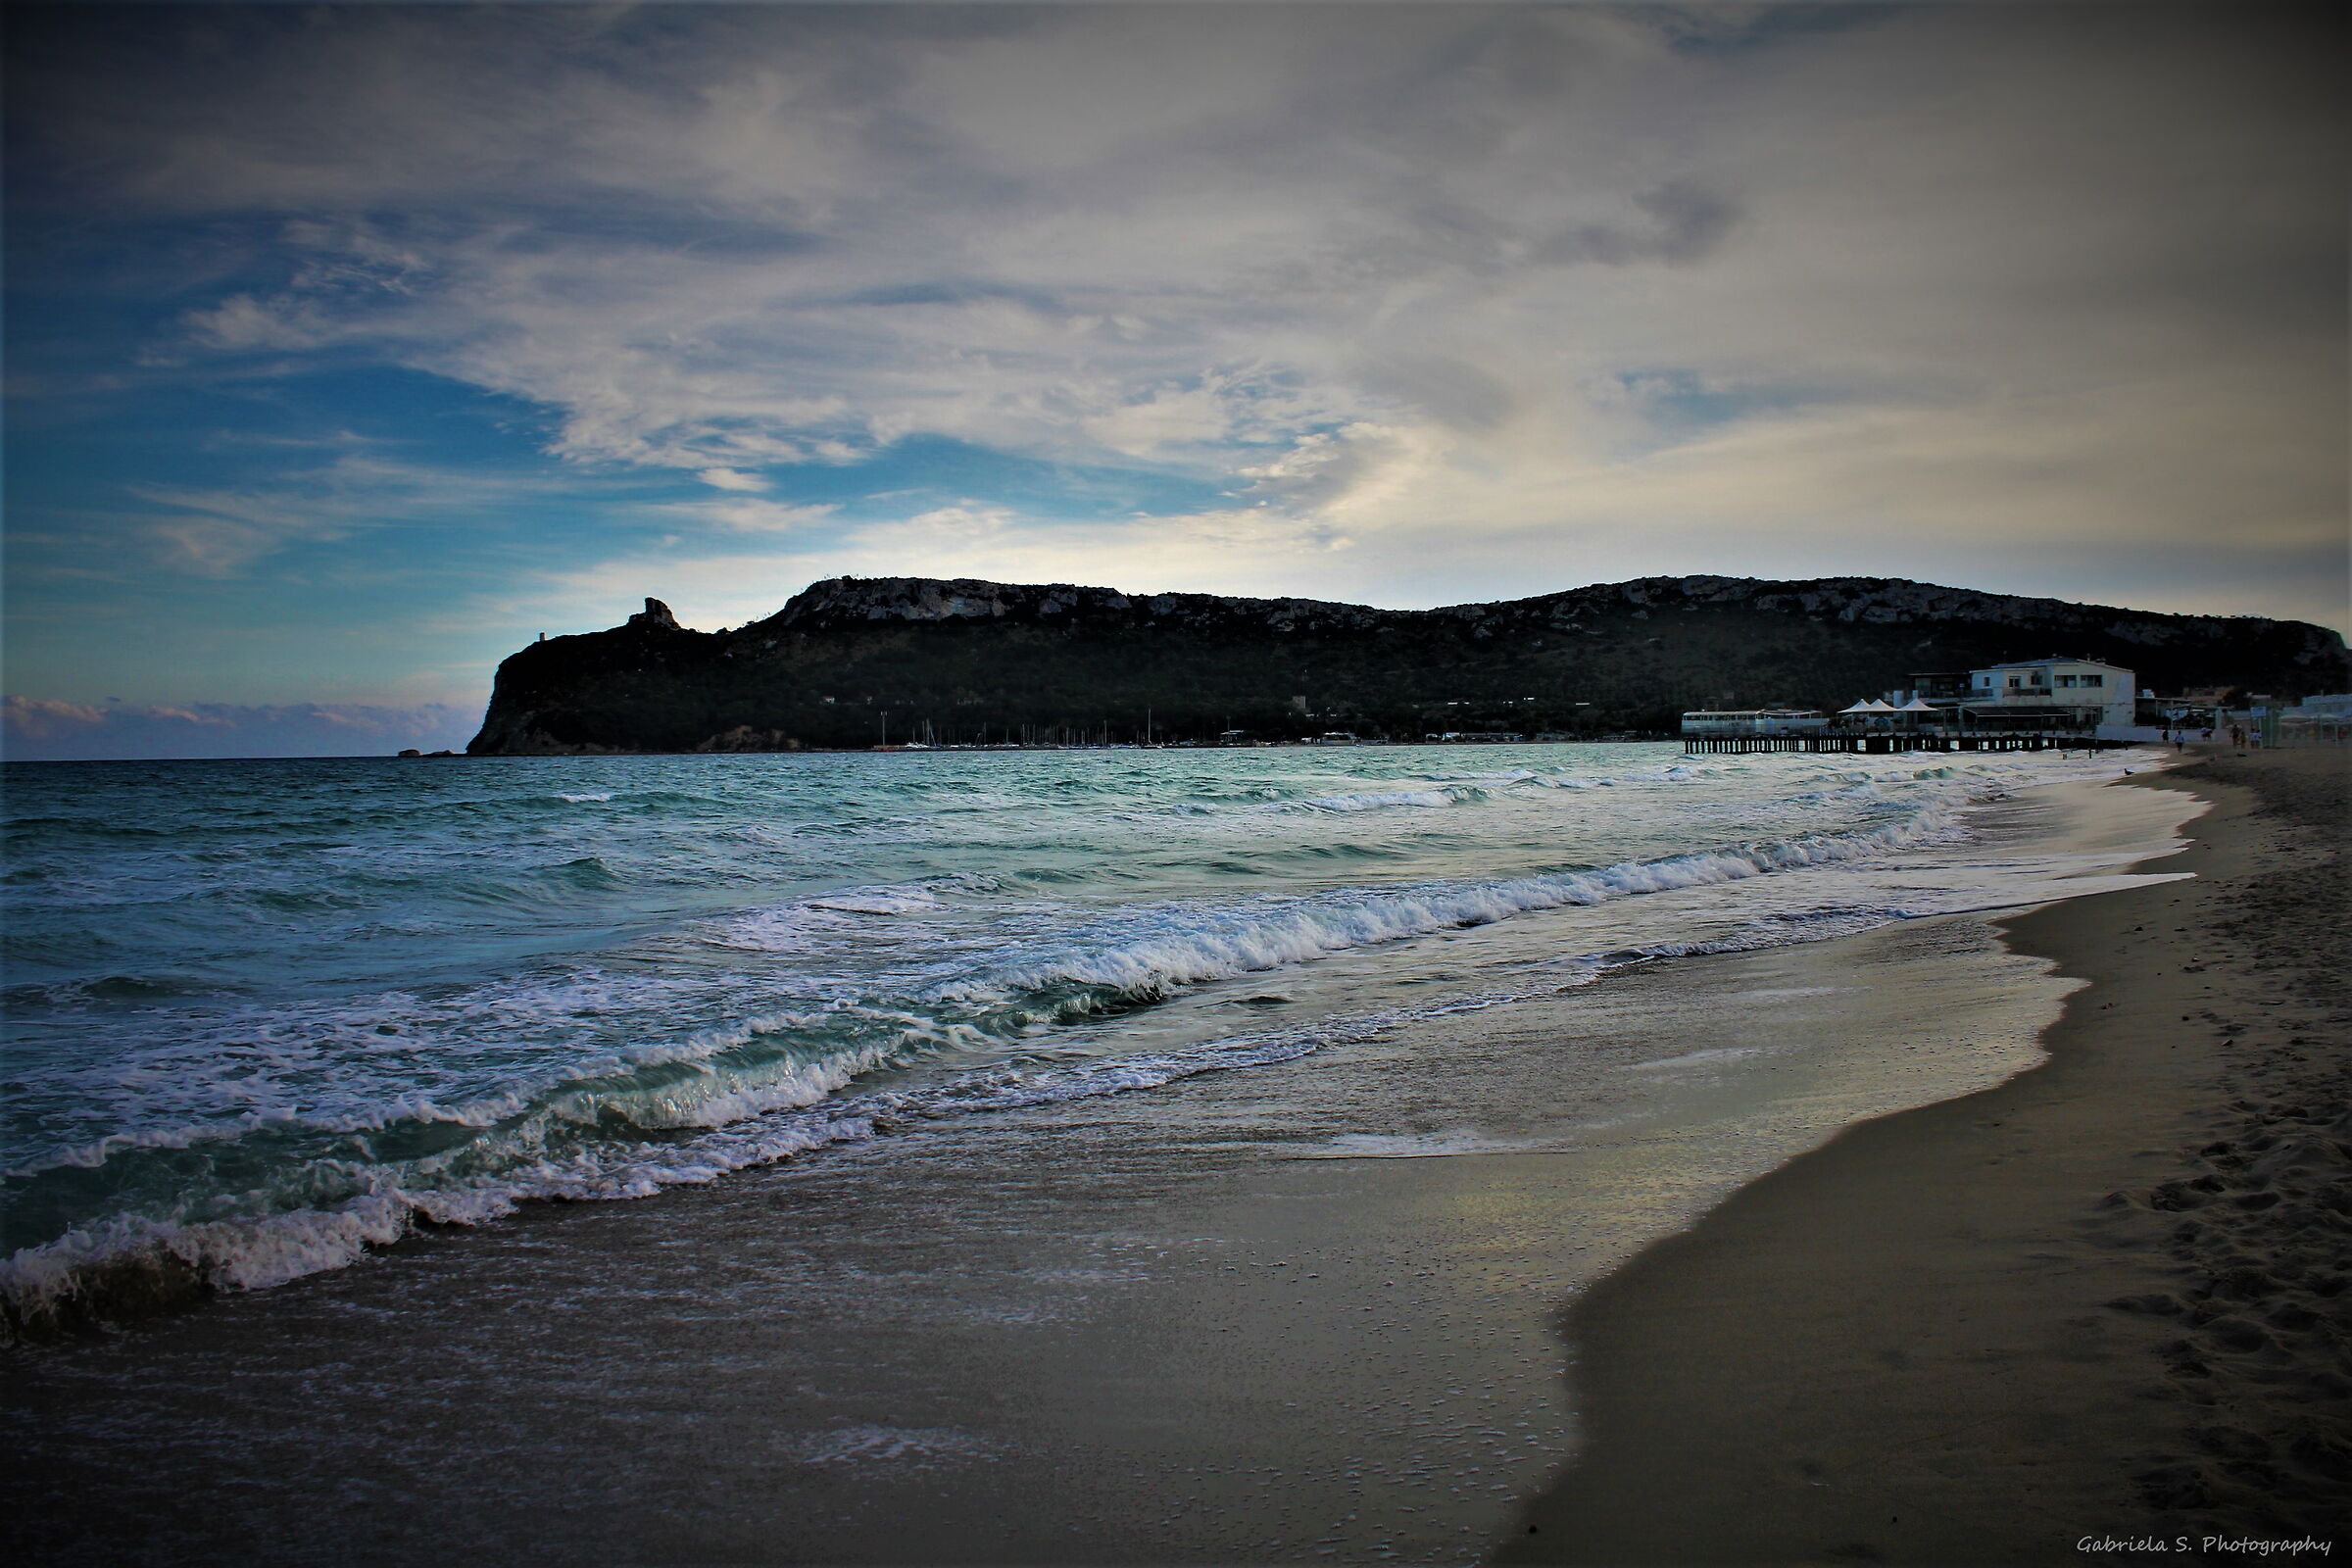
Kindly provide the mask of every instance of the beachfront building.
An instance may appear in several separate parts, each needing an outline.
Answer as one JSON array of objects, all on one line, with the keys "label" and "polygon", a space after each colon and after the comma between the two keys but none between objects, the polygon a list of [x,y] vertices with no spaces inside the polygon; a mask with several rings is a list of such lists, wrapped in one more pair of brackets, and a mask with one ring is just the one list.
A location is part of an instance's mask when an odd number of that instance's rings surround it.
[{"label": "beachfront building", "polygon": [[2092,730],[2104,728],[2127,730],[2134,726],[2137,694],[2132,670],[2090,660],[2050,658],[2005,663],[1970,671],[1968,690],[1952,704],[1961,722],[1972,727]]},{"label": "beachfront building", "polygon": [[2341,724],[2352,723],[2352,694],[2325,694],[2309,696],[2286,710],[2288,716]]},{"label": "beachfront building", "polygon": [[1825,731],[1830,723],[1827,715],[1815,710],[1762,709],[1739,710],[1694,710],[1682,713],[1681,733],[1686,736],[1767,736],[1812,734]]},{"label": "beachfront building", "polygon": [[2325,694],[2305,697],[2301,703],[2281,710],[2277,734],[2280,740],[2322,740],[2340,744],[2352,738],[2352,694]]}]

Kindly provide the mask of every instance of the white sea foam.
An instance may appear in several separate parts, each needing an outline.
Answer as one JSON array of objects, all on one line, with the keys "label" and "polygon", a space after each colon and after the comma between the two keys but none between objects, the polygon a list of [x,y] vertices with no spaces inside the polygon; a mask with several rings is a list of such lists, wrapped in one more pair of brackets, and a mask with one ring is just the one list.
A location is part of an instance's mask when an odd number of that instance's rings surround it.
[{"label": "white sea foam", "polygon": [[1204,916],[1181,912],[1124,945],[1074,948],[1032,962],[1002,965],[991,974],[942,984],[931,993],[939,999],[993,1001],[1064,983],[1105,988],[1126,997],[1148,999],[1181,987],[1306,961],[1344,951],[1499,920],[1533,910],[1600,903],[1658,891],[1732,882],[1795,868],[1836,864],[1958,836],[1957,807],[1934,807],[1866,832],[1750,845],[1546,876],[1300,903],[1269,911],[1258,907]]},{"label": "white sea foam", "polygon": [[1370,791],[1320,797],[1297,803],[1299,808],[1332,812],[1353,812],[1395,808],[1439,808],[1481,803],[1489,798],[1487,791],[1474,785],[1450,785],[1435,789],[1393,791]]},{"label": "white sea foam", "polygon": [[800,1454],[805,1463],[831,1465],[888,1463],[903,1467],[926,1468],[944,1461],[966,1461],[992,1457],[995,1450],[979,1435],[957,1428],[893,1428],[868,1424],[844,1429],[803,1442]]},{"label": "white sea foam", "polygon": [[765,1096],[746,1093],[736,1101],[737,1116],[674,1124],[710,1128],[685,1142],[614,1142],[555,1157],[527,1158],[542,1129],[526,1126],[501,1134],[515,1157],[503,1170],[447,1185],[421,1185],[435,1173],[432,1159],[369,1172],[370,1190],[325,1207],[299,1208],[243,1219],[196,1222],[123,1216],[74,1230],[50,1244],[22,1250],[0,1265],[0,1296],[19,1322],[39,1320],[103,1282],[107,1266],[150,1256],[172,1257],[213,1289],[257,1290],[341,1266],[407,1234],[416,1222],[474,1225],[496,1221],[532,1200],[619,1200],[717,1179],[735,1171],[874,1135],[877,1123],[1028,1107],[1157,1087],[1202,1073],[1288,1061],[1333,1045],[1366,1039],[1396,1026],[1406,1014],[1394,1012],[1211,1045],[1193,1052],[1143,1055],[1029,1074],[1006,1068],[972,1074],[924,1093],[877,1093],[820,1113],[805,1110],[889,1056],[877,1050],[774,1081]]},{"label": "white sea foam", "polygon": [[1376,1158],[1380,1159],[1446,1157],[1469,1154],[1536,1152],[1552,1146],[1542,1140],[1504,1138],[1471,1128],[1446,1132],[1382,1134],[1344,1134],[1326,1145],[1292,1157],[1313,1159]]},{"label": "white sea foam", "polygon": [[[746,910],[702,933],[705,944],[782,955],[809,955],[821,951],[831,939],[873,934],[876,916],[903,920],[943,910],[943,894],[994,891],[994,879],[951,878],[916,884],[849,887]],[[897,935],[913,939],[929,933],[929,929],[909,924]]]},{"label": "white sea foam", "polygon": [[[1256,782],[1222,786],[1213,814],[1140,828],[1128,795],[1105,779],[1069,792],[1109,830],[1078,865],[1037,858],[1060,822],[1030,802],[1019,847],[978,871],[866,862],[867,880],[672,925],[620,959],[568,961],[487,983],[189,1013],[180,1033],[47,1068],[43,1083],[64,1132],[5,1174],[13,1181],[209,1149],[263,1164],[235,1184],[85,1219],[0,1265],[0,1291],[22,1313],[83,1289],[110,1259],[166,1255],[218,1287],[252,1288],[335,1266],[423,1221],[482,1224],[536,1197],[623,1199],[871,1134],[876,1117],[923,1120],[1162,1088],[1202,1072],[1271,1066],[1422,1014],[1372,1007],[1321,1025],[1160,1051],[1090,1047],[1080,1059],[949,1071],[957,1060],[989,1061],[1036,1032],[1228,979],[1522,915],[1847,865],[1961,839],[1963,807],[2049,779],[2111,776],[2144,759],[2009,759],[1922,767],[1907,760],[1832,770],[1775,760],[1575,771],[1517,767],[1453,778],[1331,777],[1356,787],[1310,796]],[[1753,836],[1582,868],[1309,888],[1237,880],[1223,869],[1263,851],[1301,865],[1415,864],[1394,847],[1426,829],[1382,825],[1381,809],[1478,804],[1481,835],[1527,845],[1595,815],[1578,792],[1609,789],[1608,824],[1657,843]],[[1833,935],[1915,913],[1997,898],[1994,873],[1954,863],[1930,898],[1788,909],[1729,903],[1686,933],[1552,966],[1547,984],[1576,984],[1642,956],[1729,951]],[[879,1093],[865,1084],[880,1068],[940,1063],[925,1088]],[[791,846],[797,826],[760,821],[736,842]],[[1163,891],[1155,867],[1173,867],[1196,884]],[[1448,824],[1443,836],[1474,856],[1481,841]],[[371,1155],[379,1137],[427,1153]],[[1498,994],[1446,1000],[1445,1006],[1502,1004]],[[1068,882],[1068,902],[1037,895]]]},{"label": "white sea foam", "polygon": [[[343,1265],[409,1233],[417,1221],[474,1226],[494,1222],[532,1200],[619,1200],[718,1179],[732,1172],[875,1135],[878,1126],[1019,1109],[1159,1088],[1194,1076],[1289,1062],[1330,1047],[1366,1042],[1418,1019],[1516,1000],[1493,996],[1452,1000],[1417,1009],[1394,1008],[1169,1052],[1150,1053],[1029,1069],[1003,1067],[967,1072],[922,1090],[870,1092],[821,1110],[810,1109],[894,1054],[880,1048],[772,1079],[762,1091],[744,1090],[723,1112],[717,1098],[702,1102],[703,1119],[663,1120],[659,1099],[597,1098],[598,1109],[624,1110],[637,1128],[707,1128],[682,1142],[622,1141],[536,1158],[548,1122],[572,1119],[557,1108],[499,1134],[511,1156],[501,1170],[443,1185],[425,1185],[448,1161],[427,1159],[368,1172],[368,1190],[332,1204],[216,1222],[122,1217],[74,1230],[47,1245],[24,1249],[0,1264],[0,1295],[18,1321],[36,1320],[103,1282],[106,1266],[150,1255],[173,1258],[213,1289],[258,1290]],[[909,1028],[906,1038],[945,1043],[938,1034]],[[586,1097],[564,1108],[575,1114],[590,1104]]]},{"label": "white sea foam", "polygon": [[854,891],[828,895],[806,901],[808,907],[851,913],[890,915],[921,912],[938,908],[939,901],[927,892],[916,890],[877,890]]}]

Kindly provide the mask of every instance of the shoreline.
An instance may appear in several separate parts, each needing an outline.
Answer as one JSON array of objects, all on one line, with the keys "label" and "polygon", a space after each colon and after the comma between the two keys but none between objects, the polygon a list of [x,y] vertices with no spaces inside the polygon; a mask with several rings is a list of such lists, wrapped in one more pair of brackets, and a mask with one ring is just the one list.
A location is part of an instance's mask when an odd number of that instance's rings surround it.
[{"label": "shoreline", "polygon": [[[890,1140],[623,1203],[538,1206],[490,1231],[413,1237],[360,1266],[216,1302],[114,1343],[42,1351],[22,1367],[18,1532],[30,1559],[62,1559],[94,1544],[121,1558],[407,1562],[481,1549],[527,1561],[1072,1562],[1465,1561],[1484,1555],[1560,1461],[1571,1434],[1551,1304],[1846,1122],[1955,1091],[1912,1081],[1940,1051],[2006,1077],[2061,1003],[2046,964],[2002,950],[1988,912],[1895,922],[1834,940],[1676,958],[1521,1008],[1458,1012],[1302,1062],[1207,1077],[1143,1124],[1115,1098]],[[1435,976],[1499,935],[1481,927],[1434,939],[1414,962]],[[1424,1157],[1367,1157],[1351,1137],[1371,1112]],[[1572,1115],[1551,1103],[1566,1072],[1616,1086]],[[470,1456],[528,1456],[528,1470],[503,1481]],[[122,1467],[126,1433],[167,1465]],[[74,1497],[70,1514],[35,1523],[41,1494]],[[1643,1112],[1642,1096],[1681,1073],[1679,1097]]]},{"label": "shoreline", "polygon": [[[429,1227],[448,1202],[460,1211],[565,1198],[570,1174],[534,1185],[526,1176],[449,1194],[426,1184],[414,1198],[395,1190],[380,1202],[352,1200],[195,1226],[92,1223],[24,1249],[0,1263],[0,1346],[133,1320],[198,1304],[224,1279],[239,1288],[269,1288],[325,1267],[349,1266],[421,1226]],[[1642,952],[1642,938],[1615,927],[1691,901],[1711,899],[1710,883],[1799,872],[1919,849],[1924,813],[1891,825],[1768,842],[1760,850],[1704,848],[1600,865],[1569,880],[1588,885],[1528,894],[1509,878],[1475,885],[1484,898],[1451,901],[1472,923],[1449,928],[1446,910],[1409,915],[1400,932],[1453,949],[1463,932],[1494,930],[1471,941],[1489,950],[1519,932],[1553,926],[1552,937],[1564,953]],[[1332,975],[1372,964],[1419,961],[1382,939],[1342,931],[1337,950],[1311,953],[1327,992]],[[843,1122],[776,1139],[792,1152],[867,1137],[853,1108]],[[2034,779],[2028,794],[2048,800],[2100,787],[2096,781]],[[1740,951],[1750,936],[1686,952],[1666,938],[1657,956],[1679,958]],[[1994,805],[2008,796],[1997,792],[1957,809],[1998,821],[2022,810]],[[659,1157],[621,1171],[653,1185],[674,1185]],[[1959,906],[1974,910],[2024,905],[2024,891],[2009,885],[1990,904]],[[2087,840],[2073,848],[2097,855],[2144,853],[2135,839],[2129,850]],[[720,1170],[741,1170],[746,1162],[732,1143],[717,1157]],[[1312,986],[1307,974],[1286,978],[1277,962],[1268,984]],[[1582,921],[1591,912],[1604,929],[1580,932],[1557,923]],[[70,1164],[106,1146],[67,1152],[57,1164]],[[2021,825],[2010,819],[1995,839],[2012,842]],[[1360,896],[1376,906],[1388,895],[1376,884]],[[1874,897],[1902,900],[1906,891],[1859,895],[1865,907]],[[1334,1017],[1347,1013],[1346,999],[1329,1004]],[[1352,796],[1308,803],[1339,807]],[[1394,798],[1378,794],[1362,798],[1376,805]],[[598,1167],[597,1176],[614,1180],[611,1167]],[[1778,934],[1766,932],[1762,945],[1777,945]],[[749,1162],[765,1162],[757,1149]]]},{"label": "shoreline", "polygon": [[2043,1039],[2049,1061],[1989,1090],[1857,1125],[1740,1191],[1589,1290],[1565,1314],[1584,1447],[1498,1548],[1497,1561],[1600,1563],[1970,1562],[2205,1558],[2201,1542],[2340,1538],[2352,1522],[2352,1436],[2343,1415],[2347,1118],[2343,1115],[2347,991],[2336,974],[2348,924],[2340,856],[2347,756],[2334,750],[2219,757],[2131,782],[2197,794],[2214,808],[2182,829],[2192,847],[2133,869],[2197,872],[2195,879],[2069,900],[1999,921],[2009,945],[2083,981]]}]

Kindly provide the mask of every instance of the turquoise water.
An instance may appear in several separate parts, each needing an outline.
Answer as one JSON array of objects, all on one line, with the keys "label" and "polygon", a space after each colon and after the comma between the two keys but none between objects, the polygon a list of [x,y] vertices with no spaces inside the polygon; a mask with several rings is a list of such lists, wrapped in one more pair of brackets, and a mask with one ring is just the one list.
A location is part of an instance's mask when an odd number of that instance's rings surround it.
[{"label": "turquoise water", "polygon": [[[900,1126],[1126,1094],[1141,1114],[1196,1075],[1285,1060],[1525,987],[1570,989],[1649,956],[1795,942],[1994,900],[2017,864],[1973,846],[1966,808],[2045,779],[2114,776],[2132,759],[1685,759],[1672,746],[1627,746],[18,764],[7,771],[5,1292],[21,1309],[82,1285],[94,1263],[161,1249],[225,1287],[262,1287],[347,1262],[421,1219],[479,1224],[536,1197],[626,1199]],[[1492,926],[1484,958],[1434,980],[1410,961],[1426,937]],[[1571,930],[1546,913],[1588,910]]]}]

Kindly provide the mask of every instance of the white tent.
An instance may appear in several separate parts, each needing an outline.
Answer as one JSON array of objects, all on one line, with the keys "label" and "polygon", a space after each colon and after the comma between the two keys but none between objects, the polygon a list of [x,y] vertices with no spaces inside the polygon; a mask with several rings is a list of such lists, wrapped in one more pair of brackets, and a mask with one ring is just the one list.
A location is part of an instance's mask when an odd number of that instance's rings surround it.
[{"label": "white tent", "polygon": [[1939,710],[1915,696],[1911,701],[1894,710],[1898,712],[1919,713],[1933,713]]},{"label": "white tent", "polygon": [[1849,714],[1877,715],[1888,714],[1898,710],[1891,706],[1879,699],[1865,699],[1839,711]]}]

